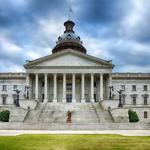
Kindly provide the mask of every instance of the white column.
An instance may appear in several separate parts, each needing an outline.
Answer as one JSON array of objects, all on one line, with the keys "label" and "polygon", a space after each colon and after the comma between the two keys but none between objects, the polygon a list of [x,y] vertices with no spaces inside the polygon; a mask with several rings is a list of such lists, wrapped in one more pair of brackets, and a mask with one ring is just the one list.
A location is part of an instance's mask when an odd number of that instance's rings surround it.
[{"label": "white column", "polygon": [[72,74],[72,102],[76,102],[76,87],[75,78],[75,74]]},{"label": "white column", "polygon": [[66,102],[66,74],[63,74],[63,98],[62,102]]},{"label": "white column", "polygon": [[81,92],[82,90],[81,97],[81,103],[84,103],[85,101],[85,76],[86,75],[82,74],[81,85]]},{"label": "white column", "polygon": [[39,82],[38,75],[37,73],[35,76],[35,99],[38,100],[39,96],[38,89],[39,87],[38,86]]},{"label": "white column", "polygon": [[100,101],[104,100],[103,99],[103,74],[100,74]]},{"label": "white column", "polygon": [[53,100],[53,102],[57,102],[57,74],[52,75],[54,76],[54,89],[53,90],[54,94],[52,95],[54,95]]},{"label": "white column", "polygon": [[29,73],[27,73],[26,76],[26,86],[29,86]]},{"label": "white column", "polygon": [[112,74],[109,74],[109,80],[108,84],[112,86]]},{"label": "white column", "polygon": [[91,102],[95,102],[94,97],[94,74],[91,74]]},{"label": "white column", "polygon": [[45,74],[45,76],[44,74],[45,78],[44,91],[44,102],[47,102],[48,101],[47,94],[47,76],[49,75]]}]

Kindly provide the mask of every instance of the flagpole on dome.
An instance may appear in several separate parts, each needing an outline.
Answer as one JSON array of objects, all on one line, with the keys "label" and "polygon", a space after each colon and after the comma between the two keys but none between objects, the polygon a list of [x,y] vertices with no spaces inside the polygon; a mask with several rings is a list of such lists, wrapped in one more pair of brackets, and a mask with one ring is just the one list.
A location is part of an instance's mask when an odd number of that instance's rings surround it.
[{"label": "flagpole on dome", "polygon": [[73,12],[71,5],[69,5],[68,15],[68,19],[71,20],[71,16]]}]

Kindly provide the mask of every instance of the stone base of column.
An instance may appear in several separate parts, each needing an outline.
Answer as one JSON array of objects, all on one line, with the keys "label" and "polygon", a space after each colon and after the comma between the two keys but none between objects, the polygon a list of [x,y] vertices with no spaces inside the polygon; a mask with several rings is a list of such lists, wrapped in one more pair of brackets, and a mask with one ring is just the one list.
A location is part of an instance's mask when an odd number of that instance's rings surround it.
[{"label": "stone base of column", "polygon": [[57,103],[57,99],[53,99],[53,103]]},{"label": "stone base of column", "polygon": [[95,99],[91,99],[90,102],[95,102]]},{"label": "stone base of column", "polygon": [[66,99],[62,99],[62,102],[65,103],[66,103]]},{"label": "stone base of column", "polygon": [[81,103],[86,103],[85,99],[81,99]]}]

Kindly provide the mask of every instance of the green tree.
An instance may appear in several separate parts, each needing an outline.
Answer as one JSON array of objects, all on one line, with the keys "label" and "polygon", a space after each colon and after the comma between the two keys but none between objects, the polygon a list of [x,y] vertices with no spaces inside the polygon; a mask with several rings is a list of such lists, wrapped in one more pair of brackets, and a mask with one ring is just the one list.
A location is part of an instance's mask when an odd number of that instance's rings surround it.
[{"label": "green tree", "polygon": [[5,122],[9,122],[9,117],[10,113],[9,110],[4,110],[0,112],[0,121]]},{"label": "green tree", "polygon": [[139,118],[136,112],[137,111],[129,110],[128,112],[129,118],[129,122],[138,122],[139,120]]}]

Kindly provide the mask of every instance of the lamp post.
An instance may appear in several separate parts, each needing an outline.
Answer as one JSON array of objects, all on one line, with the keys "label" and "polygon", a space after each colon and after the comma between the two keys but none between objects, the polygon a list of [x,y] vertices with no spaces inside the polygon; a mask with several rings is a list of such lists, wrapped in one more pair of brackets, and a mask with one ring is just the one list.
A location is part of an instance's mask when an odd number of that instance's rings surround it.
[{"label": "lamp post", "polygon": [[30,89],[29,85],[26,86],[27,92],[27,96],[26,96],[28,100],[29,98],[29,87]]},{"label": "lamp post", "polygon": [[118,107],[123,107],[122,100],[122,93],[124,90],[123,89],[119,89],[118,91],[119,95],[119,102]]},{"label": "lamp post", "polygon": [[110,92],[109,95],[109,99],[112,99],[112,95],[113,87],[111,84],[110,86],[108,86]]},{"label": "lamp post", "polygon": [[13,91],[15,91],[17,95],[16,102],[16,107],[20,107],[19,102],[19,96],[20,90],[16,89]]}]

